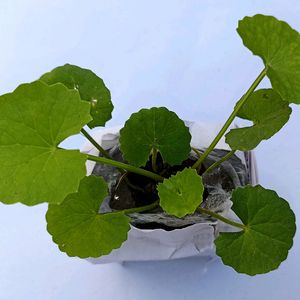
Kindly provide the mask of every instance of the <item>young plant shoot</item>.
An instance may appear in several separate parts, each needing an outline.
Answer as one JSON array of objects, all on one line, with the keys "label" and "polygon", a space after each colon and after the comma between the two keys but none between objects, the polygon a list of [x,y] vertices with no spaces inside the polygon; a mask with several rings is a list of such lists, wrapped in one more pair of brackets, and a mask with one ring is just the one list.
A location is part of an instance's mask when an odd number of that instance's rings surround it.
[{"label": "young plant shoot", "polygon": [[[159,208],[168,214],[180,218],[193,214],[204,214],[235,227],[235,232],[221,232],[215,241],[216,251],[226,265],[230,266],[240,273],[251,275],[266,273],[277,268],[287,257],[296,229],[294,214],[288,203],[274,192],[259,185],[239,187],[232,191],[232,209],[241,221],[232,220],[200,206],[204,199],[204,186],[201,175],[217,168],[238,150],[243,151],[252,150],[264,140],[268,139],[281,129],[289,119],[291,112],[290,103],[300,104],[300,35],[286,23],[271,16],[256,15],[239,21],[237,31],[246,47],[261,59],[264,65],[258,76],[238,102],[224,125],[208,147],[202,152],[191,147],[191,137],[188,127],[176,114],[163,106],[144,109],[132,114],[120,131],[120,149],[126,163],[115,160],[84,129],[85,124],[90,128],[102,126],[110,119],[113,108],[110,93],[103,81],[92,71],[68,64],[58,67],[31,83],[22,84],[10,93],[0,96],[0,201],[6,204],[21,203],[31,206],[46,202],[49,206],[46,216],[47,229],[60,249],[68,255],[83,258],[103,256],[122,246],[130,229],[130,214],[147,212]],[[108,195],[108,185],[101,176],[86,176],[86,164],[87,160],[116,167],[122,176],[130,173],[152,180],[157,193],[157,199],[147,205],[116,211],[103,213],[99,212],[101,204]],[[58,146],[66,138],[81,132],[103,155],[97,156],[82,153],[78,150],[66,150]],[[202,164],[224,135],[227,143],[231,149],[222,159],[203,171]],[[179,166],[188,159],[191,151],[196,152],[198,158],[188,167],[166,174],[164,166]],[[228,130],[235,118],[241,118],[253,122],[252,126]],[[258,89],[259,84],[267,76],[272,84],[270,89]],[[128,179],[127,184],[138,189]]]}]

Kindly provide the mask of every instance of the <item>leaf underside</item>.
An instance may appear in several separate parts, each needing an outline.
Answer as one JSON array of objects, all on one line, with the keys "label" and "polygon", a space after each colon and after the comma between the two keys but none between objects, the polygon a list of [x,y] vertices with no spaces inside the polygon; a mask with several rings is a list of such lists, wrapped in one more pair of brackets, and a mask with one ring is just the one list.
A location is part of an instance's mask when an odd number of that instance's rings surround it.
[{"label": "leaf underside", "polygon": [[241,188],[237,188],[233,193],[232,198],[233,204],[232,209],[242,221],[246,227],[243,231],[232,233],[221,233],[219,237],[215,240],[217,254],[221,257],[224,264],[233,267],[237,272],[252,275],[266,273],[278,268],[281,262],[285,260],[288,254],[288,250],[292,247],[293,239],[296,229],[294,212],[290,209],[288,202],[281,198],[273,191],[265,189],[259,185],[254,187],[248,186]]},{"label": "leaf underside", "polygon": [[274,90],[279,93],[283,100],[293,103],[300,104],[300,71],[300,37],[299,33],[290,27],[286,22],[280,21],[272,16],[256,15],[252,17],[246,17],[240,21],[237,30],[242,39],[245,46],[251,50],[253,54],[261,57],[267,69],[267,74]]},{"label": "leaf underside", "polygon": [[187,168],[182,171],[177,173],[169,178],[170,179],[166,179],[161,183],[159,183],[157,188],[160,201],[160,205],[166,213],[170,214],[180,218],[185,216],[185,215],[194,213],[196,209],[200,205],[202,201],[202,197],[204,189],[201,176],[198,175],[196,169]]},{"label": "leaf underside", "polygon": [[90,112],[93,120],[88,123],[88,125],[91,129],[97,126],[104,126],[107,121],[111,119],[111,114],[113,109],[113,105],[111,101],[111,97],[110,92],[105,85],[102,79],[90,70],[81,68],[75,65],[65,64],[64,66],[60,66],[45,74],[41,76],[40,80],[46,83],[51,85],[57,83],[62,83],[70,89],[74,89],[78,90],[82,100],[88,101],[91,105]]},{"label": "leaf underside", "polygon": [[164,161],[172,165],[180,164],[184,160],[187,158],[191,150],[190,145],[191,136],[189,130],[181,119],[173,112],[164,107],[154,108],[148,109],[141,109],[138,113],[133,113],[120,132],[120,148],[124,157],[129,163],[139,167],[143,166],[147,163],[150,154],[153,149],[155,149],[159,151]]},{"label": "leaf underside", "polygon": [[253,93],[239,111],[237,115],[239,117],[248,120],[253,121],[253,126],[242,128],[233,129],[228,133],[226,135],[226,143],[230,144],[231,149],[245,151],[254,149],[262,140],[268,139],[281,129],[288,120],[292,111],[287,102],[282,100],[278,93],[271,89],[262,89]]},{"label": "leaf underside", "polygon": [[27,205],[33,205],[44,202],[59,203],[69,194],[77,190],[80,181],[85,175],[86,171],[85,166],[86,156],[76,150],[66,150],[56,147],[66,138],[80,132],[81,128],[91,120],[88,103],[81,100],[77,91],[67,89],[64,85],[60,84],[49,86],[39,81],[33,83],[20,85],[14,92],[0,96],[0,201],[9,204],[20,202]]},{"label": "leaf underside", "polygon": [[130,228],[129,219],[124,213],[118,213],[100,214],[98,213],[101,203],[108,194],[107,184],[102,177],[90,176],[84,178],[80,184],[78,192],[68,195],[64,201],[60,205],[50,204],[46,215],[48,232],[52,235],[53,241],[58,245],[60,250],[67,253],[68,256],[77,256],[81,258],[94,257],[98,257],[109,254],[112,250],[120,247],[127,238],[127,234]]}]

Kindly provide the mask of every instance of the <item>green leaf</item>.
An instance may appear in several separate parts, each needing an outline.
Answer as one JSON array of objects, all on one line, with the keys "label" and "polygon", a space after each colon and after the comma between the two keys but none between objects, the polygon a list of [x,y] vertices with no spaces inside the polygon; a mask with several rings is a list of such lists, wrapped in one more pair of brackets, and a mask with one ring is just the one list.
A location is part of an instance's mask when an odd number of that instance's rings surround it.
[{"label": "green leaf", "polygon": [[113,109],[113,105],[111,101],[111,97],[110,92],[105,85],[102,79],[90,70],[81,68],[74,65],[66,64],[66,65],[58,67],[40,77],[42,78],[39,79],[46,83],[51,85],[59,82],[62,83],[69,88],[78,90],[82,99],[91,103],[91,108],[90,112],[93,120],[87,124],[91,128],[98,126],[104,126],[107,121],[111,119],[111,114]]},{"label": "green leaf", "polygon": [[273,16],[256,15],[252,17],[246,17],[240,21],[237,30],[243,41],[244,45],[250,49],[254,55],[258,55],[262,58],[264,63],[267,68],[267,75],[271,82],[272,86],[280,95],[283,99],[291,103],[300,104],[300,71],[300,38],[299,33],[290,27],[287,23],[278,20]]},{"label": "green leaf", "polygon": [[101,203],[108,194],[107,184],[102,177],[90,176],[84,178],[80,184],[78,192],[68,195],[61,205],[50,204],[46,215],[47,223],[47,230],[52,236],[54,242],[58,245],[60,250],[66,253],[70,256],[77,256],[81,258],[93,257],[97,257],[108,254],[114,249],[118,249],[127,238],[127,234],[130,228],[129,219],[125,214],[120,212],[103,214],[98,213]]},{"label": "green leaf", "polygon": [[277,268],[286,258],[289,250],[293,243],[293,239],[296,229],[294,212],[290,209],[288,202],[278,196],[274,191],[265,189],[259,185],[254,187],[248,186],[234,190],[232,197],[233,204],[232,209],[242,221],[245,225],[245,229],[239,232],[231,233],[221,233],[219,237],[215,240],[217,254],[222,258],[224,264],[228,265],[234,268],[237,272],[252,275],[266,273]]},{"label": "green leaf", "polygon": [[154,149],[159,151],[164,161],[172,165],[180,164],[180,163],[187,158],[191,150],[190,145],[191,136],[189,130],[181,119],[173,112],[164,107],[154,108],[148,109],[141,109],[138,113],[133,113],[120,132],[120,148],[124,157],[129,163],[139,167],[145,165],[149,158],[150,153]]},{"label": "green leaf", "polygon": [[180,218],[185,216],[185,215],[194,213],[197,207],[201,204],[204,187],[202,181],[202,177],[198,175],[196,169],[187,168],[182,171],[177,173],[169,178],[170,179],[166,179],[161,183],[159,183],[157,188],[160,201],[160,205],[166,213],[173,215]]},{"label": "green leaf", "polygon": [[85,162],[87,157],[76,150],[66,150],[56,147],[66,138],[80,132],[81,128],[91,120],[88,103],[81,100],[77,91],[67,89],[64,85],[60,84],[49,86],[39,81],[19,86],[14,92],[0,96],[0,200],[7,204],[19,202],[29,205],[33,205],[44,202],[59,203],[69,194],[77,190],[80,181],[86,174]]},{"label": "green leaf", "polygon": [[262,89],[253,93],[239,111],[237,116],[247,120],[253,121],[253,126],[242,128],[233,129],[228,133],[226,135],[226,142],[230,145],[231,149],[245,151],[253,149],[263,140],[268,139],[281,129],[288,120],[292,111],[287,102],[283,101],[279,95],[273,89]]}]

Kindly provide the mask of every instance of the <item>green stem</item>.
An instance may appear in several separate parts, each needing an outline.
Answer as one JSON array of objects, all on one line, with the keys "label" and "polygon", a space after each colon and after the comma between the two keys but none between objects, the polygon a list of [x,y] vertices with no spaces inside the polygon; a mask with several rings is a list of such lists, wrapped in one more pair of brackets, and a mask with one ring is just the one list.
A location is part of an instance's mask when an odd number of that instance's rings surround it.
[{"label": "green stem", "polygon": [[143,212],[151,210],[159,206],[159,200],[158,200],[153,203],[148,205],[147,205],[139,207],[126,209],[117,211],[101,213],[104,214],[116,214],[120,213],[129,214]]},{"label": "green stem", "polygon": [[91,142],[91,144],[95,146],[97,150],[99,150],[100,153],[105,157],[109,159],[111,159],[110,155],[99,145],[87,131],[83,128],[82,127],[81,131],[84,136]]},{"label": "green stem", "polygon": [[156,181],[163,181],[164,179],[165,178],[161,176],[152,172],[139,168],[120,162],[106,158],[92,155],[87,155],[87,159],[93,161],[104,164],[106,164],[122,169],[141,175],[152,179]]},{"label": "green stem", "polygon": [[222,216],[221,215],[216,213],[200,207],[198,207],[197,210],[200,213],[206,214],[223,222],[232,226],[243,229],[243,230],[245,229],[245,225],[240,223],[235,222]]},{"label": "green stem", "polygon": [[157,154],[158,152],[156,148],[153,148],[152,151],[152,170],[155,172],[157,172],[157,167],[156,163],[157,159]]},{"label": "green stem", "polygon": [[225,161],[231,157],[235,152],[237,150],[232,150],[229,152],[219,160],[215,162],[209,167],[206,170],[202,175],[203,176],[205,174],[210,172],[214,169],[220,165]]},{"label": "green stem", "polygon": [[[96,149],[98,149],[101,154],[105,157],[109,159],[113,159],[112,158],[108,153],[108,152],[101,147],[101,145],[96,142],[93,138],[86,130],[82,128],[81,131],[86,138],[94,145]],[[121,174],[125,174],[127,172],[122,169],[118,168],[118,169]]]},{"label": "green stem", "polygon": [[200,151],[197,151],[199,150],[193,147],[190,148],[195,152],[198,157],[199,158],[202,154],[201,155]]},{"label": "green stem", "polygon": [[248,90],[244,95],[237,103],[233,111],[215,138],[208,147],[200,158],[196,161],[192,167],[196,169],[207,157],[214,148],[225,133],[233,121],[240,109],[254,91],[259,84],[265,76],[267,72],[267,67],[265,67],[255,80]]},{"label": "green stem", "polygon": [[135,208],[126,209],[122,211],[123,213],[128,214],[137,213],[151,210],[159,206],[159,200],[155,201],[154,203],[147,205]]}]

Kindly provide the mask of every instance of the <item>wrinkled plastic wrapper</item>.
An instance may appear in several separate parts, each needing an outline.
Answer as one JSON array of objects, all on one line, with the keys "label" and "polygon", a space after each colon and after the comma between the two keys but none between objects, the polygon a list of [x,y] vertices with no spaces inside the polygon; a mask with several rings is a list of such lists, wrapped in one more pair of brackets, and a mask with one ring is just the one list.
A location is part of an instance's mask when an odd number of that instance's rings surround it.
[{"label": "wrinkled plastic wrapper", "polygon": [[[134,261],[166,260],[196,256],[215,257],[214,240],[220,231],[233,231],[233,228],[209,216],[197,213],[181,218],[170,216],[159,210],[146,213],[137,213],[131,214],[131,228],[128,234],[128,238],[119,249],[115,249],[108,255],[97,258],[87,259],[93,263],[100,263]],[[230,208],[232,204],[231,199],[231,192],[234,188],[248,184],[255,185],[258,181],[257,177],[256,164],[253,152],[237,152],[213,171],[203,176],[203,182],[208,192],[208,197],[202,202],[202,207],[237,220],[237,218]],[[191,146],[202,151],[207,147],[219,131],[220,126],[196,122],[186,122],[192,136]],[[94,139],[115,159],[123,161],[119,146],[119,131],[122,127],[114,127],[101,130],[94,135]],[[87,161],[87,175],[94,175],[103,176],[108,184],[110,193],[116,184],[120,174],[116,168],[108,165],[97,164],[91,161]],[[231,150],[222,138],[203,164],[206,168],[227,154]],[[82,152],[98,156],[99,152],[92,144],[88,143],[82,148]],[[109,196],[102,203],[100,211],[105,212],[112,211],[109,204],[111,196]],[[141,229],[137,227],[144,224],[156,224],[155,228],[160,227],[170,229]],[[195,153],[191,152],[190,157],[196,159]]]}]

